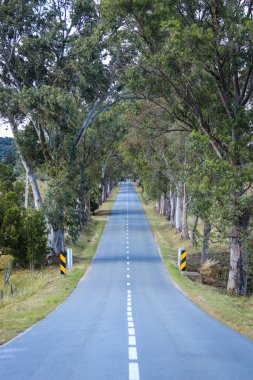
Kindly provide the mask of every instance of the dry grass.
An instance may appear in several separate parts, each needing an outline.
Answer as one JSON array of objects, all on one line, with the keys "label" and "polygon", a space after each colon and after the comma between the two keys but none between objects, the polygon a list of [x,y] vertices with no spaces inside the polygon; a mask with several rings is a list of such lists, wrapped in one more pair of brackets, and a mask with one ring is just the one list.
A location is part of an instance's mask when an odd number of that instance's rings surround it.
[{"label": "dry grass", "polygon": [[[58,266],[51,266],[41,271],[15,270],[11,277],[11,282],[16,290],[13,296],[9,295],[5,295],[4,299],[0,301],[0,344],[4,343],[12,338],[46,316],[51,312],[70,294],[86,271],[96,250],[106,222],[106,217],[110,215],[111,210],[119,188],[116,188],[110,197],[100,208],[92,218],[92,221],[88,224],[87,229],[80,237],[76,245],[72,246],[74,258],[74,266],[72,271],[62,278]],[[0,268],[5,268],[10,258],[1,258]],[[4,272],[0,270],[0,289],[2,288]],[[101,215],[105,216],[101,221]]]},{"label": "dry grass", "polygon": [[[253,339],[253,297],[239,297],[228,295],[223,289],[194,282],[185,276],[182,276],[177,267],[177,255],[178,247],[183,245],[188,252],[188,270],[190,262],[193,267],[199,259],[198,249],[192,246],[190,241],[186,241],[182,243],[180,234],[176,233],[174,229],[169,226],[168,221],[155,210],[154,203],[146,200],[137,187],[138,193],[149,221],[152,229],[157,241],[166,266],[169,272],[171,277],[191,299],[195,303],[218,320],[252,339]],[[212,257],[218,257],[214,245]],[[225,247],[217,247],[222,251]],[[227,272],[222,275],[228,276]]]}]

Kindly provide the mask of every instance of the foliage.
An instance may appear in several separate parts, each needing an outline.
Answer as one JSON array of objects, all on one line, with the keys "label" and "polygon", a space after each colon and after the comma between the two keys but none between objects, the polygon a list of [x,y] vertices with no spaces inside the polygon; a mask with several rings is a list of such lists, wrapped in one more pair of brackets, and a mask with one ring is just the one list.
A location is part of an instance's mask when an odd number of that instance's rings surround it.
[{"label": "foliage", "polygon": [[47,232],[42,212],[35,210],[28,210],[25,214],[23,221],[23,228],[22,230],[23,234],[23,238],[25,242],[25,257],[26,261],[28,261],[30,269],[43,266],[45,263],[45,259],[47,251]]}]

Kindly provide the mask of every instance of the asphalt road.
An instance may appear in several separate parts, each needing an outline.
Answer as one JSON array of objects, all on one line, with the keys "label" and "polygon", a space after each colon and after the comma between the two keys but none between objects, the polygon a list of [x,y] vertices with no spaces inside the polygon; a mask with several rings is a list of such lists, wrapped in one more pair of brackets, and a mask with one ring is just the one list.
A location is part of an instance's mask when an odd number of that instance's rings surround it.
[{"label": "asphalt road", "polygon": [[216,321],[188,300],[171,282],[160,258],[152,233],[132,184],[128,183],[122,186],[109,221],[105,229],[94,260],[88,273],[71,295],[55,312],[10,342],[0,348],[0,380],[48,380],[52,379],[119,380],[246,380],[253,379],[253,342]]}]

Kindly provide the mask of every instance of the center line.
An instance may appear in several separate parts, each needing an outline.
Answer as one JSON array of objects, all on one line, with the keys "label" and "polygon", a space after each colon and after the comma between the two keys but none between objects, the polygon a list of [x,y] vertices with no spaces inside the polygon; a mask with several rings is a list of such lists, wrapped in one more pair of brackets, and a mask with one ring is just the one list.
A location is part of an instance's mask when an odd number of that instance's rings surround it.
[{"label": "center line", "polygon": [[129,347],[129,360],[137,360],[138,358],[137,354],[137,350],[136,347]]},{"label": "center line", "polygon": [[131,336],[135,336],[135,329],[133,328],[128,328],[128,335]]},{"label": "center line", "polygon": [[139,368],[138,363],[129,363],[129,380],[138,380],[140,379],[139,374]]},{"label": "center line", "polygon": [[134,336],[129,336],[128,338],[128,342],[129,346],[136,346],[136,337]]}]

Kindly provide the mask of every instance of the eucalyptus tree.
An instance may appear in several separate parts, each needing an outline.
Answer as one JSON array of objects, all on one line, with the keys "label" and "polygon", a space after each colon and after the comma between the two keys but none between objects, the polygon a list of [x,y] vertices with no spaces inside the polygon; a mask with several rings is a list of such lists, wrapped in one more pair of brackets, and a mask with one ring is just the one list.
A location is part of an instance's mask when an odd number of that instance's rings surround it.
[{"label": "eucalyptus tree", "polygon": [[[220,162],[229,184],[229,192],[224,199],[224,221],[230,228],[230,268],[227,290],[236,294],[247,294],[247,240],[249,236],[249,224],[252,208],[252,192],[250,191],[252,180],[252,95],[253,91],[252,40],[253,35],[252,20],[252,1],[225,1],[221,0],[199,1],[158,1],[141,0],[137,1],[103,0],[103,5],[107,15],[108,25],[112,23],[111,34],[113,38],[118,27],[117,45],[121,44],[123,50],[132,57],[130,68],[124,78],[131,77],[127,84],[136,92],[145,94],[153,98],[158,96],[164,99],[170,108],[170,112],[175,118],[192,131],[198,131],[208,138],[209,144]],[[215,195],[219,198],[219,192]]]},{"label": "eucalyptus tree", "polygon": [[[1,116],[5,118],[11,126],[18,152],[28,175],[32,187],[35,205],[37,209],[41,208],[43,201],[35,172],[40,164],[32,152],[37,150],[37,156],[42,155],[42,165],[50,178],[48,192],[44,208],[51,233],[50,244],[56,251],[64,247],[64,225],[67,220],[66,206],[74,214],[75,199],[77,186],[78,156],[81,152],[80,146],[88,126],[120,100],[118,93],[118,87],[103,60],[103,52],[104,46],[101,35],[97,30],[98,14],[95,2],[91,0],[23,1],[15,2],[2,0],[0,11],[0,106]],[[27,149],[27,145],[31,145],[31,149]],[[66,205],[66,198],[70,201]]]}]

